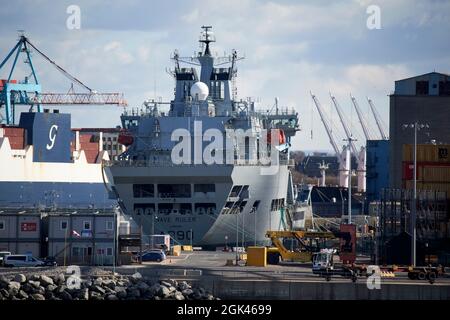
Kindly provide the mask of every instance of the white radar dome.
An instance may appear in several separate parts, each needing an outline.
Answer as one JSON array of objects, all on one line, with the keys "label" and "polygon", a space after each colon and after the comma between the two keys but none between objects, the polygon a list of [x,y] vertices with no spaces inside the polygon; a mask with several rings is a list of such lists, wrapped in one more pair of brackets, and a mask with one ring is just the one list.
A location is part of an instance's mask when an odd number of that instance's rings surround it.
[{"label": "white radar dome", "polygon": [[190,93],[193,99],[197,99],[201,101],[205,101],[209,94],[209,89],[207,85],[204,83],[199,81],[195,83],[191,86]]}]

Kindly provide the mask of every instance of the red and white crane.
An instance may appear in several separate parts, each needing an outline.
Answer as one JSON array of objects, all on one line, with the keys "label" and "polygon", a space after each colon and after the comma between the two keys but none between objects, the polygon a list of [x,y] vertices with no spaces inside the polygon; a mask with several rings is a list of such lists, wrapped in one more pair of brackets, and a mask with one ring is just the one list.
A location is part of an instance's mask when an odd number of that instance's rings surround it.
[{"label": "red and white crane", "polygon": [[354,143],[354,140],[351,133],[349,129],[341,108],[335,97],[330,93],[330,96],[339,116],[340,121],[344,129],[346,136],[350,143],[351,151],[355,156],[357,161],[358,192],[365,192],[366,188],[366,149],[363,145],[358,152],[357,148]]},{"label": "red and white crane", "polygon": [[331,125],[329,120],[325,114],[316,96],[311,92],[310,93],[313,101],[318,111],[320,116],[323,123],[331,144],[335,152],[338,159],[339,167],[339,186],[342,187],[348,188],[348,179],[350,172],[349,171],[350,165],[350,159],[351,155],[350,150],[345,144],[342,149],[342,151],[339,147],[334,137],[331,129]]}]

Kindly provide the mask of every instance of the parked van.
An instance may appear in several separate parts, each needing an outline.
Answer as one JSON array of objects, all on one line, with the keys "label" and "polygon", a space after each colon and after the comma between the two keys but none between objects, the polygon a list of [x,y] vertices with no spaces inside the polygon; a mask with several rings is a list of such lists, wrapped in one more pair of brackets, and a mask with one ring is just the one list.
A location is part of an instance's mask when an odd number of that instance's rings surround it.
[{"label": "parked van", "polygon": [[3,262],[5,267],[32,267],[43,266],[44,262],[30,255],[9,255],[4,257],[4,262]]},{"label": "parked van", "polygon": [[10,253],[12,252],[6,251],[0,251],[0,266],[2,266],[3,265],[4,257],[12,254]]}]

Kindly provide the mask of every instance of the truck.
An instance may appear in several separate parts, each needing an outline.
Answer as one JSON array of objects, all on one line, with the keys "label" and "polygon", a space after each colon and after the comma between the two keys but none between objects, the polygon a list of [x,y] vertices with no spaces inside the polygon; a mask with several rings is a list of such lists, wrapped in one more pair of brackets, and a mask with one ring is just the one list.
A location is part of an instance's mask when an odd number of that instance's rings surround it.
[{"label": "truck", "polygon": [[[318,251],[322,240],[333,239],[338,239],[341,241],[339,254],[354,263],[354,259],[350,258],[352,251],[354,254],[355,243],[356,241],[350,232],[333,231],[267,231],[266,236],[271,239],[273,246],[267,249],[267,259],[269,264],[278,264],[279,260],[293,262],[299,262],[303,263],[312,261],[313,254]],[[288,239],[296,241],[298,245],[295,249],[287,249],[282,240]]]},{"label": "truck", "polygon": [[444,274],[444,269],[441,265],[436,267],[430,266],[415,267],[413,266],[398,266],[394,265],[390,266],[382,266],[358,264],[354,263],[350,264],[335,264],[334,261],[335,249],[322,249],[321,251],[313,254],[312,261],[313,261],[312,268],[313,273],[322,276],[328,281],[330,281],[333,275],[338,275],[343,277],[350,278],[353,282],[357,282],[358,276],[363,276],[367,277],[376,272],[379,272],[381,277],[387,274],[395,276],[395,273],[406,273],[408,278],[411,280],[428,280],[432,285],[436,280],[436,279]]}]

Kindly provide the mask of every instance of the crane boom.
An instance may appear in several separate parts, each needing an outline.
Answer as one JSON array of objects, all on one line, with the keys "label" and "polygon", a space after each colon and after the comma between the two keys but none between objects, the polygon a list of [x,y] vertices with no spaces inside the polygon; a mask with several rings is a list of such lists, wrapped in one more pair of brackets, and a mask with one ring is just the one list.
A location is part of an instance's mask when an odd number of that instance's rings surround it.
[{"label": "crane boom", "polygon": [[316,96],[311,92],[310,93],[313,101],[318,111],[325,128],[331,144],[334,150],[338,157],[340,157],[341,152],[332,134],[331,128],[329,123]]},{"label": "crane boom", "polygon": [[350,94],[351,99],[353,104],[355,108],[364,133],[366,140],[371,140],[371,137],[368,128],[367,124],[364,118],[357,102],[355,98]]},{"label": "crane boom", "polygon": [[382,124],[381,119],[374,105],[372,100],[369,98],[367,98],[369,104],[373,114],[378,128],[380,132],[381,136],[383,140],[388,140],[388,139]]},{"label": "crane boom", "polygon": [[358,153],[355,145],[352,139],[352,136],[346,122],[345,121],[342,111],[338,103],[336,98],[330,93],[330,96],[333,103],[336,109],[339,116],[340,120],[345,132],[347,139],[349,139],[350,140],[350,144],[353,154],[357,155],[356,154]]}]

